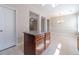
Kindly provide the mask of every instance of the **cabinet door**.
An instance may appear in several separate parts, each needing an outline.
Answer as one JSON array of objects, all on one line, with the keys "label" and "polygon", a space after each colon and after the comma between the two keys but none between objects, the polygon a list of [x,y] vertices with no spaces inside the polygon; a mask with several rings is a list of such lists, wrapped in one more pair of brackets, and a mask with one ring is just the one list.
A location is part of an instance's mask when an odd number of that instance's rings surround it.
[{"label": "cabinet door", "polygon": [[14,35],[16,35],[15,31],[16,33],[15,28],[15,11],[8,9],[9,8],[0,7],[0,51],[10,47],[14,45],[15,45],[16,36]]},{"label": "cabinet door", "polygon": [[44,35],[40,34],[42,35],[37,35],[38,38],[36,40],[36,53],[37,55],[41,54],[44,50]]},{"label": "cabinet door", "polygon": [[50,32],[46,32],[48,33],[45,33],[45,49],[49,46],[50,42]]}]

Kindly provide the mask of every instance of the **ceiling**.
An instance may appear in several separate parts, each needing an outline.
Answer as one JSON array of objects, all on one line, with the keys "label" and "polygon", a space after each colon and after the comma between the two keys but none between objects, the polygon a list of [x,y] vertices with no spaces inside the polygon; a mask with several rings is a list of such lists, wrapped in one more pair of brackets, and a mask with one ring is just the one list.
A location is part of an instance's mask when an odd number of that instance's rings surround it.
[{"label": "ceiling", "polygon": [[53,8],[51,4],[48,4],[43,6],[41,5],[39,5],[43,7],[41,8],[44,8],[49,15],[53,17],[58,16],[70,14],[77,13],[79,12],[79,4],[56,4],[55,8],[54,6]]},{"label": "ceiling", "polygon": [[15,6],[19,6],[19,7],[23,6],[21,7],[26,6],[32,6],[40,10],[42,10],[42,12],[43,12],[49,16],[52,17],[60,16],[69,14],[78,13],[79,11],[79,4],[54,4],[57,6],[53,7],[52,6],[51,4],[45,4],[43,7],[42,4],[15,4]]}]

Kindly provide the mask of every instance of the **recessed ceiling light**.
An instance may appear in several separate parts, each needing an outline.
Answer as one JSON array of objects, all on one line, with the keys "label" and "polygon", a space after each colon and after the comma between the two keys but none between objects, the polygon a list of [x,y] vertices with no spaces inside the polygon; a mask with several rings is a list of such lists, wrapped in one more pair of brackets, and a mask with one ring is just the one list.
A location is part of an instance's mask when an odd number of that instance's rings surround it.
[{"label": "recessed ceiling light", "polygon": [[70,11],[69,9],[69,12],[73,12],[74,10],[75,9],[71,9]]},{"label": "recessed ceiling light", "polygon": [[47,4],[42,4],[40,5],[45,6]]},{"label": "recessed ceiling light", "polygon": [[51,4],[54,9],[56,6],[56,4]]},{"label": "recessed ceiling light", "polygon": [[[50,4],[50,6],[52,6],[54,8],[58,5],[54,4]],[[46,6],[46,4],[41,4],[42,6]]]}]

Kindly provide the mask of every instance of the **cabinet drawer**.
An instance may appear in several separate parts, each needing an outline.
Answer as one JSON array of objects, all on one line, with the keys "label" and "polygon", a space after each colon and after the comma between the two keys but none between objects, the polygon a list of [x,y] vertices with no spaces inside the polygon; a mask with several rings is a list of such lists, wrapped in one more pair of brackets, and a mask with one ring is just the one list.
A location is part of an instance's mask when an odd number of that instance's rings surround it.
[{"label": "cabinet drawer", "polygon": [[40,44],[44,42],[44,40],[40,39],[38,40],[36,40],[36,45]]},{"label": "cabinet drawer", "polygon": [[35,39],[39,39],[41,36],[40,35],[36,35],[35,38]]},{"label": "cabinet drawer", "polygon": [[45,37],[41,35],[38,35],[34,38],[37,40],[43,39]]}]

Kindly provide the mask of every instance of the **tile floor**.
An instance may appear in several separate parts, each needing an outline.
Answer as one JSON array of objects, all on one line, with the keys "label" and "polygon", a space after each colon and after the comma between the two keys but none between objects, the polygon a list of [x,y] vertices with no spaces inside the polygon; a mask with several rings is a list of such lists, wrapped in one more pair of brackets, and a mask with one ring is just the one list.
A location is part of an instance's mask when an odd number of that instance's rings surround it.
[{"label": "tile floor", "polygon": [[0,55],[23,55],[23,49],[22,45],[20,46],[15,46],[13,47],[0,52]]},{"label": "tile floor", "polygon": [[77,49],[77,40],[76,36],[72,35],[68,34],[70,35],[62,33],[60,34],[56,33],[58,34],[53,33],[55,34],[51,36],[54,38],[52,38],[53,40],[51,41],[51,45],[50,45],[48,49],[47,47],[47,50],[43,53],[41,54],[48,55],[79,55],[79,51]]},{"label": "tile floor", "polygon": [[[79,55],[79,51],[77,49],[77,40],[76,36],[72,35],[64,34],[58,34],[52,33],[55,34],[51,36],[54,38],[52,38],[50,46],[41,54],[44,55]],[[0,51],[0,55],[23,55],[23,45],[19,46],[18,47],[16,46],[12,48],[5,50],[1,52]]]}]

